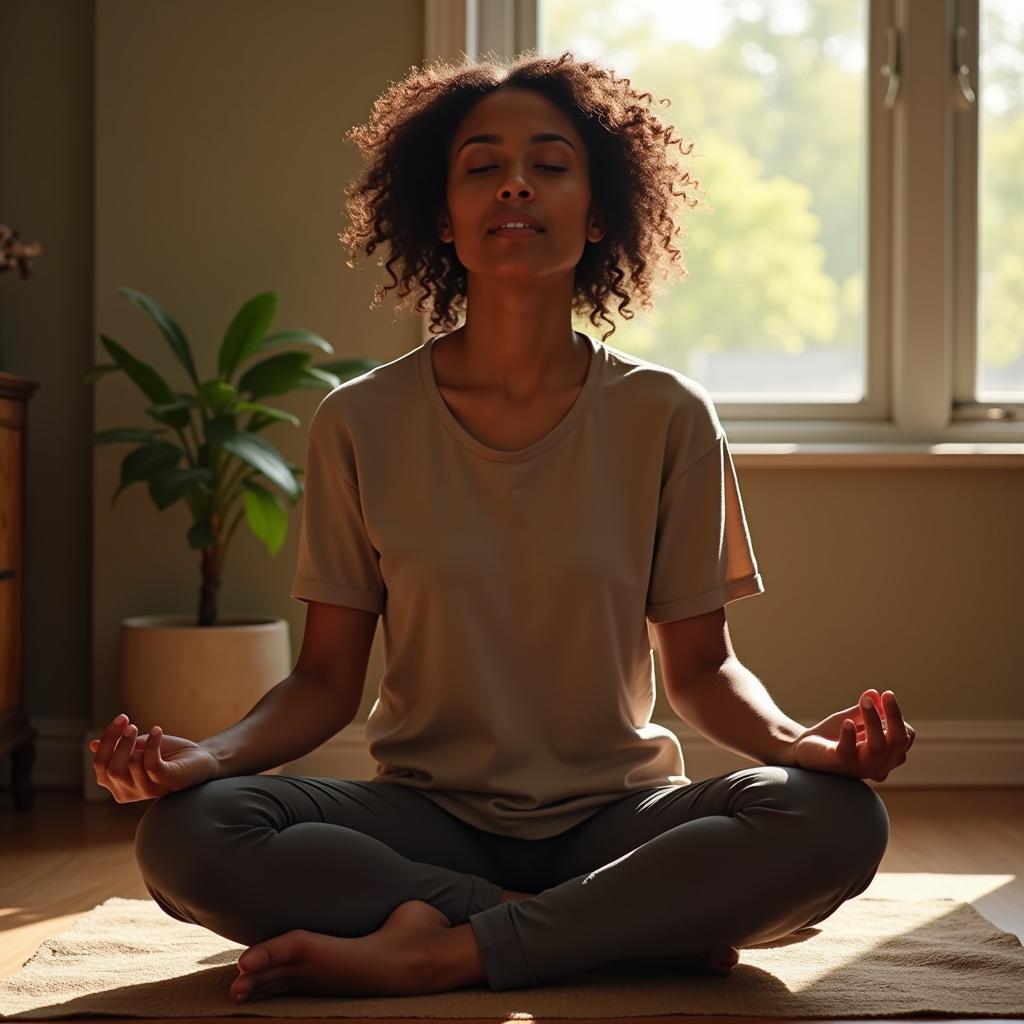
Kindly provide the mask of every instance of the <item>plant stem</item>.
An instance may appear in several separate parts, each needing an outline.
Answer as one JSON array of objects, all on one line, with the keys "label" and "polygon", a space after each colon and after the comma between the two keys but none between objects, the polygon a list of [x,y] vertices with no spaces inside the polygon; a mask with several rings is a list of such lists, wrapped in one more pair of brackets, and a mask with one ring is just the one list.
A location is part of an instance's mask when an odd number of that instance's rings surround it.
[{"label": "plant stem", "polygon": [[[251,468],[247,464],[240,461],[236,472],[233,478],[224,485],[224,498],[221,504],[221,508],[225,518],[237,492],[232,493],[232,488],[239,483],[240,478],[244,476],[246,472],[250,472]],[[256,475],[253,470],[252,475]]]},{"label": "plant stem", "polygon": [[228,529],[221,546],[222,551],[226,552],[227,547],[233,533],[244,513],[244,508],[239,510]]}]

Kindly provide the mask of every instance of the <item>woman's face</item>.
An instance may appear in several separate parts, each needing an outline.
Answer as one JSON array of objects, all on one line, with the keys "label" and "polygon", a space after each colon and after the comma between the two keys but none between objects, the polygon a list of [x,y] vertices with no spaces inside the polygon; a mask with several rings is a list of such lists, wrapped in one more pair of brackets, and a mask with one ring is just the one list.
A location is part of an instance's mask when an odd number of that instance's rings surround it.
[{"label": "woman's face", "polygon": [[[605,234],[599,215],[592,210],[588,157],[584,142],[566,114],[546,97],[529,89],[503,87],[479,100],[463,118],[449,147],[446,204],[439,221],[439,235],[445,242],[454,242],[458,258],[469,273],[523,277],[574,272],[588,240],[598,242]],[[544,229],[539,233],[518,237],[503,237],[491,231],[496,219],[516,220],[516,213],[530,213]],[[536,135],[559,136],[536,140]]]}]

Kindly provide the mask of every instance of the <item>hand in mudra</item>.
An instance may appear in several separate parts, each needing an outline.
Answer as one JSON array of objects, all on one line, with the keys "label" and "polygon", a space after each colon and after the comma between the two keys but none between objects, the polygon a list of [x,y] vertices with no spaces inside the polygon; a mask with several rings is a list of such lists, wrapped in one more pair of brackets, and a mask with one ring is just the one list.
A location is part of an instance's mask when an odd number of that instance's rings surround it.
[{"label": "hand in mudra", "polygon": [[122,714],[110,723],[100,739],[90,741],[97,783],[110,791],[118,803],[123,803],[154,798],[209,781],[217,776],[218,766],[214,755],[207,749],[188,739],[164,734],[156,725],[144,736],[138,736],[138,729]]},{"label": "hand in mudra", "polygon": [[866,709],[861,703],[837,712],[800,734],[793,742],[790,749],[795,763],[800,767],[878,781],[884,781],[890,771],[904,763],[915,734],[913,727],[905,723],[894,693],[887,690],[880,696],[876,690],[870,689],[863,692],[861,701],[867,698],[869,704]]}]

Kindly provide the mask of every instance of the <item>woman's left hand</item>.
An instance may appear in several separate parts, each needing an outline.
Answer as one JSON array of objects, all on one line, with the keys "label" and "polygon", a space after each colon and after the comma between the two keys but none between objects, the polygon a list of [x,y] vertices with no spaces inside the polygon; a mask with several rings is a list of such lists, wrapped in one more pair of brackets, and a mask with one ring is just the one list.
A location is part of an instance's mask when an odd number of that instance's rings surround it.
[{"label": "woman's left hand", "polygon": [[[905,723],[894,693],[888,690],[880,695],[873,688],[862,693],[861,703],[831,715],[818,724],[804,731],[793,742],[790,749],[793,761],[799,767],[884,782],[890,771],[904,763],[915,734],[913,727]],[[861,706],[866,699],[868,707]]]}]

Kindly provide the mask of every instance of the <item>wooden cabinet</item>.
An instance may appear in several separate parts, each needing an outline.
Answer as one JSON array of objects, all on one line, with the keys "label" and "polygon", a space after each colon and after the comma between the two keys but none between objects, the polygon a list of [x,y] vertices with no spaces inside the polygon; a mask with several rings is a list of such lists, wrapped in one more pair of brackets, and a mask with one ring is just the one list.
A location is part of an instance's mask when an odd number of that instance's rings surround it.
[{"label": "wooden cabinet", "polygon": [[34,796],[31,777],[37,732],[29,723],[25,710],[22,648],[23,594],[24,502],[27,402],[40,384],[0,371],[0,755],[9,753],[12,759],[11,782],[15,809],[30,810]]}]

